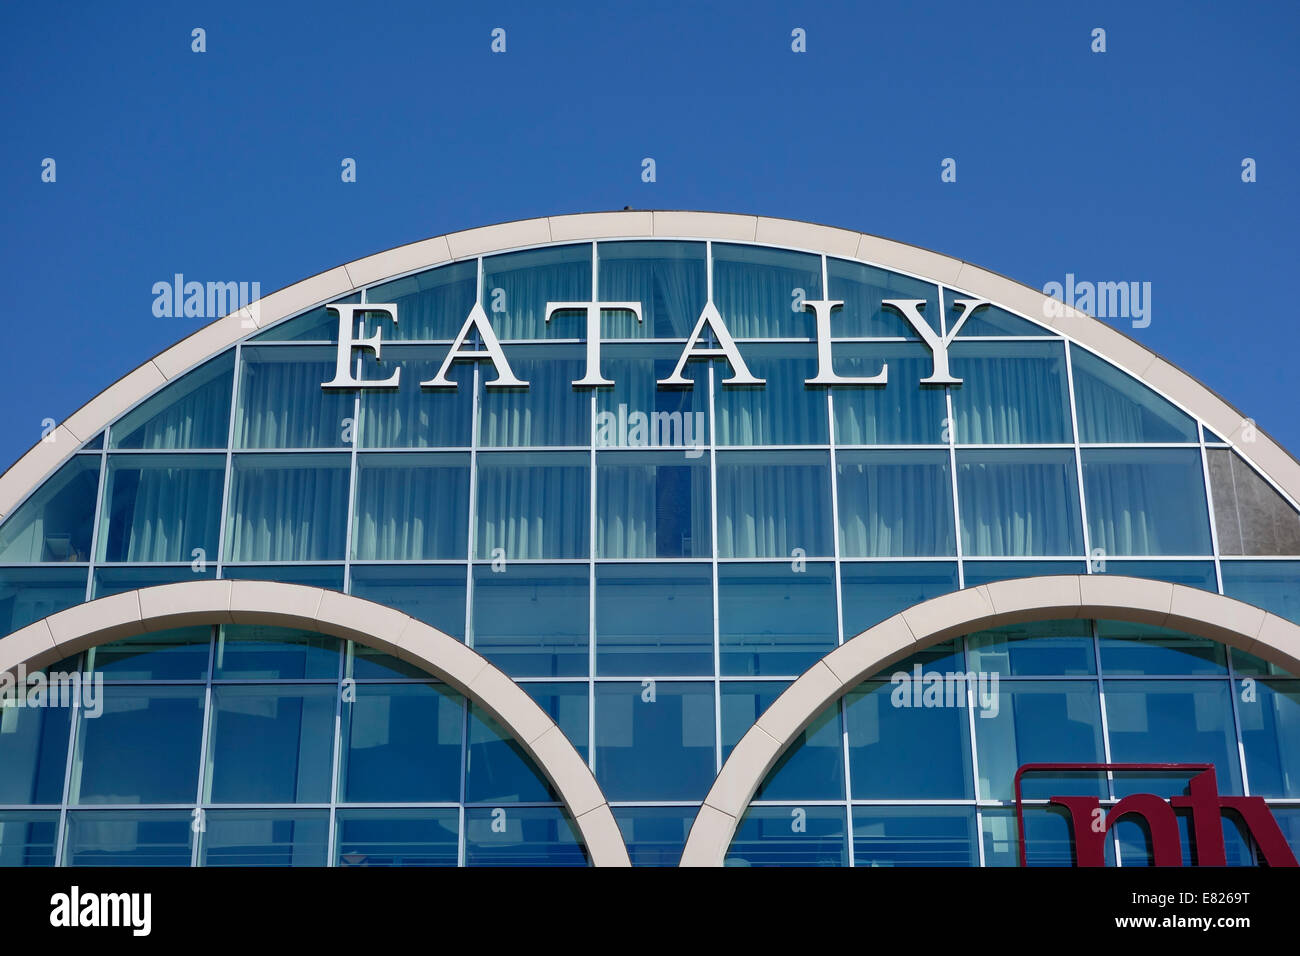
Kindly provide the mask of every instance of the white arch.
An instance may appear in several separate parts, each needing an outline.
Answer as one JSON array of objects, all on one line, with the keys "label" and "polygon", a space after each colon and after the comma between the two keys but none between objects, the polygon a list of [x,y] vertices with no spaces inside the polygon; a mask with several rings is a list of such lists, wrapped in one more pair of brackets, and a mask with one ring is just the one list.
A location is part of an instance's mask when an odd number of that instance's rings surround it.
[{"label": "white arch", "polygon": [[444,681],[488,711],[508,731],[550,781],[574,821],[594,866],[630,866],[627,850],[610,807],[589,768],[553,720],[515,682],[462,642],[391,608],[337,592],[276,582],[246,581],[196,581],[153,587],[114,595],[61,611],[0,639],[0,673],[14,672],[21,663],[34,670],[93,646],[174,627],[228,623],[274,625],[311,630],[355,641],[399,657]]},{"label": "white arch", "polygon": [[763,713],[731,753],[714,782],[691,829],[681,861],[681,866],[722,866],[737,827],[756,790],[776,762],[819,713],[865,679],[920,650],[950,638],[986,628],[1029,621],[1065,618],[1098,618],[1161,625],[1225,643],[1300,675],[1300,626],[1240,601],[1186,586],[1112,575],[1066,575],[1014,579],[950,593],[906,609],[839,646],[804,673]]}]

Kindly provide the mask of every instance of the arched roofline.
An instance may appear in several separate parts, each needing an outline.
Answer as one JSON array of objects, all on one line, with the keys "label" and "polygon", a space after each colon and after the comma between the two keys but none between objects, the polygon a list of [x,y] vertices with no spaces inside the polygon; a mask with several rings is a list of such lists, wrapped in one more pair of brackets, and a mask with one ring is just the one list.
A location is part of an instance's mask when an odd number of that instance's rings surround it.
[{"label": "arched roofline", "polygon": [[1098,574],[1031,577],[1004,581],[957,591],[910,607],[845,642],[806,671],[772,703],[734,748],[718,774],[691,828],[681,862],[683,866],[722,866],[741,818],[766,775],[805,729],[823,710],[870,676],[928,647],[958,635],[1009,624],[1065,618],[1095,618],[1164,626],[1214,640],[1252,654],[1300,675],[1300,626],[1251,605],[1191,587],[1136,578]]},{"label": "arched roofline", "polygon": [[0,639],[0,673],[16,673],[21,664],[31,672],[94,646],[176,627],[222,624],[260,624],[306,629],[354,641],[401,658],[454,687],[504,726],[547,778],[570,814],[594,866],[629,866],[629,856],[609,804],[586,763],[556,724],[516,683],[463,642],[389,607],[321,588],[262,581],[204,581],[164,585],[121,593],[63,610]]},{"label": "arched roofline", "polygon": [[1300,462],[1207,386],[1116,329],[1033,288],[960,259],[874,235],[796,220],[713,212],[628,210],[537,218],[485,226],[413,242],[343,264],[286,287],[201,328],[116,381],[67,418],[0,476],[0,520],[7,516],[82,445],[117,418],[174,379],[263,328],[377,282],[480,255],[528,247],[615,238],[674,238],[748,242],[828,254],[939,282],[987,300],[1059,332],[1151,386],[1225,438],[1295,506],[1300,505]]}]

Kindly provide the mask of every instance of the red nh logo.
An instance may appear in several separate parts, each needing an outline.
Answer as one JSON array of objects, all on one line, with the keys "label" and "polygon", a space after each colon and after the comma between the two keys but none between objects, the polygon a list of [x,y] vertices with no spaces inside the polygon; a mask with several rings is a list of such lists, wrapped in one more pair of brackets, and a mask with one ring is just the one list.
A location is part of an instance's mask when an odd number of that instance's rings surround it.
[{"label": "red nh logo", "polygon": [[1052,796],[1047,803],[1066,807],[1070,814],[1076,866],[1084,867],[1104,867],[1106,834],[1120,818],[1130,814],[1143,818],[1149,831],[1155,866],[1182,866],[1182,843],[1175,809],[1191,809],[1191,825],[1198,866],[1227,866],[1221,818],[1223,810],[1231,810],[1244,822],[1269,866],[1297,867],[1297,861],[1263,797],[1220,796],[1213,764],[1139,763],[1032,763],[1021,766],[1014,777],[1020,866],[1027,866],[1026,844],[1020,781],[1025,773],[1047,771],[1200,771],[1190,781],[1187,795],[1164,799],[1153,794],[1135,794],[1122,798],[1104,815],[1096,796]]}]

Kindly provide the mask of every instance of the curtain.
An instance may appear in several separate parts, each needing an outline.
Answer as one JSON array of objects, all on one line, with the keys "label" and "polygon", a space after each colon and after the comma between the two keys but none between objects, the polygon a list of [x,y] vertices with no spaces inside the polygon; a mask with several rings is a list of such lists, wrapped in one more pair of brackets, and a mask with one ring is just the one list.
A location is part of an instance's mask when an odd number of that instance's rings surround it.
[{"label": "curtain", "polygon": [[590,441],[590,398],[588,390],[572,388],[571,382],[583,376],[585,361],[571,346],[541,346],[513,349],[506,355],[517,377],[529,383],[529,388],[489,388],[481,384],[479,445],[486,446],[588,445]]},{"label": "curtain", "polygon": [[548,325],[545,321],[546,303],[550,301],[590,302],[592,289],[591,246],[586,245],[508,254],[484,259],[483,306],[498,339],[585,338],[585,316],[579,312],[557,314]]},{"label": "curtain", "polygon": [[518,462],[490,461],[494,456],[480,455],[477,479],[477,557],[491,560],[495,548],[502,548],[508,559],[581,558],[588,556],[589,510],[589,471],[584,454],[533,456]]},{"label": "curtain", "polygon": [[732,337],[775,337],[812,336],[816,323],[811,312],[795,313],[792,308],[795,289],[803,289],[805,299],[819,299],[821,290],[819,257],[806,254],[715,245],[713,299]]},{"label": "curtain", "polygon": [[383,317],[366,317],[365,336],[380,329],[385,340],[453,340],[468,317],[476,298],[477,262],[472,260],[437,269],[368,289],[367,301],[373,303],[396,303],[398,322],[396,326]]},{"label": "curtain", "polygon": [[325,359],[320,348],[273,347],[244,351],[239,399],[240,412],[236,428],[235,448],[292,448],[339,447],[343,445],[344,421],[354,416],[354,393],[350,390],[324,390],[321,384],[334,378],[335,366],[332,358]]},{"label": "curtain", "polygon": [[752,372],[758,377],[766,379],[766,385],[759,387],[730,387],[719,384],[729,373],[726,361],[719,361],[715,369],[716,399],[719,444],[747,445],[770,444],[817,444],[828,442],[828,410],[825,388],[805,387],[804,381],[816,375],[816,359],[811,357],[783,358],[772,357],[784,353],[810,354],[813,348],[785,346],[758,348],[750,346],[753,360],[747,358]]},{"label": "curtain", "polygon": [[836,345],[834,352],[837,358],[836,371],[843,375],[863,376],[879,374],[882,365],[888,364],[888,382],[886,386],[837,387],[833,389],[836,441],[841,444],[946,444],[943,425],[947,415],[944,388],[918,385],[919,381],[930,374],[931,360],[923,346],[890,343],[870,346]]},{"label": "curtain", "polygon": [[1060,343],[1048,343],[1047,350],[1035,343],[1000,342],[994,345],[995,355],[984,345],[957,346],[952,351],[952,374],[963,380],[962,384],[951,387],[957,442],[964,444],[1019,444],[1071,442],[1063,351]]},{"label": "curtain", "polygon": [[1209,554],[1211,550],[1204,486],[1199,453],[1196,449],[1155,449],[1138,451],[1089,450],[1084,452],[1084,481],[1092,546],[1113,555],[1158,555]]},{"label": "curtain", "polygon": [[216,559],[219,517],[224,481],[224,458],[206,454],[187,461],[178,456],[166,456],[161,460],[142,460],[138,457],[110,459],[108,500],[111,508],[100,551],[102,560],[136,562],[192,562],[194,549],[203,549],[208,560]]},{"label": "curtain", "polygon": [[809,556],[832,554],[830,530],[829,473],[827,464],[793,464],[725,463],[719,460],[717,480],[718,516],[718,548],[720,557],[790,557],[794,548],[801,548]]},{"label": "curtain", "polygon": [[389,350],[385,347],[383,355],[387,372],[374,374],[376,378],[386,377],[394,367],[401,367],[401,378],[398,389],[364,390],[361,396],[361,428],[358,434],[360,447],[369,448],[436,447],[469,446],[473,413],[473,369],[469,363],[455,363],[448,369],[448,379],[459,384],[455,392],[444,389],[422,389],[419,383],[435,376],[445,355],[442,347],[433,347],[432,353],[423,346]]},{"label": "curtain", "polygon": [[1196,442],[1198,438],[1195,422],[1142,384],[1087,352],[1071,345],[1071,356],[1080,440],[1084,442]]},{"label": "curtain", "polygon": [[[636,301],[642,304],[643,322],[638,324],[632,316],[624,315],[609,338],[654,337],[687,339],[707,300],[706,271],[702,244],[654,243],[617,243],[599,245],[599,295],[603,301]],[[626,252],[646,250],[644,256],[624,258]],[[681,258],[663,257],[667,251],[677,251]],[[664,253],[654,251],[665,246]]]},{"label": "curtain", "polygon": [[598,556],[605,558],[670,557],[701,557],[710,555],[710,516],[708,506],[708,472],[706,467],[656,463],[642,464],[621,461],[617,464],[600,463],[598,467]]},{"label": "curtain", "polygon": [[938,332],[938,293],[935,285],[858,263],[828,258],[829,299],[844,301],[844,307],[832,313],[831,327],[835,336],[918,338],[917,334],[897,310],[882,306],[883,299],[922,299],[927,301],[921,312]]},{"label": "curtain", "polygon": [[154,449],[225,448],[227,443],[234,360],[232,351],[185,375],[112,425],[110,448]]},{"label": "curtain", "polygon": [[348,460],[340,456],[293,456],[251,456],[251,460],[236,459],[231,494],[227,561],[266,561],[342,560],[344,554],[349,482]]},{"label": "curtain", "polygon": [[469,475],[467,455],[450,455],[444,460],[429,460],[427,456],[404,455],[387,457],[377,462],[362,460],[358,474],[353,552],[357,559],[408,560],[435,559],[464,559],[466,555]]},{"label": "curtain", "polygon": [[1072,453],[1062,458],[1050,460],[1017,460],[1000,456],[994,460],[959,460],[959,495],[964,554],[974,556],[1060,555],[1082,553],[1078,516],[1077,485]]},{"label": "curtain", "polygon": [[900,457],[892,454],[861,460],[845,455],[840,458],[838,482],[841,553],[847,557],[895,557],[951,555],[955,553],[952,499],[946,457],[940,458],[933,454]]}]

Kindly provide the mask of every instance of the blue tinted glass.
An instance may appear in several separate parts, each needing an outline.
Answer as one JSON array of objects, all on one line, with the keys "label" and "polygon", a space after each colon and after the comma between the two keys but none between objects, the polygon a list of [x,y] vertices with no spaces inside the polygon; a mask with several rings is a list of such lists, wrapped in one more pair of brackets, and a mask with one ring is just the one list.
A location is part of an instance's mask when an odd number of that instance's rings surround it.
[{"label": "blue tinted glass", "polygon": [[337,848],[335,866],[456,866],[458,861],[459,812],[454,808],[424,808],[420,809],[340,809],[337,813]]},{"label": "blue tinted glass", "polygon": [[469,497],[469,456],[465,454],[429,454],[359,455],[357,462],[355,522],[352,545],[354,559],[392,560],[464,559],[467,552]]},{"label": "blue tinted glass", "polygon": [[[326,802],[330,799],[336,690],[334,685],[219,685],[212,689],[211,726],[206,787],[207,799],[215,803],[261,803]],[[365,685],[358,688],[359,695],[369,688]]]},{"label": "blue tinted glass", "polygon": [[204,680],[207,675],[213,628],[206,626],[196,626],[151,633],[91,648],[87,651],[86,670],[102,673],[105,680]]},{"label": "blue tinted glass", "polygon": [[473,629],[469,644],[511,676],[573,676],[588,674],[589,588],[589,568],[585,565],[542,566],[515,564],[498,573],[489,566],[474,567]]},{"label": "blue tinted glass", "polygon": [[463,639],[465,628],[466,573],[463,566],[395,565],[353,565],[351,571],[351,593],[355,596],[394,608],[459,639]]},{"label": "blue tinted glass", "polygon": [[99,560],[114,562],[178,562],[216,558],[221,502],[225,477],[225,458],[220,455],[131,455],[109,457],[105,495],[98,546]]},{"label": "blue tinted glass", "polygon": [[1251,790],[1256,795],[1284,797],[1300,796],[1300,681],[1257,681],[1252,691],[1245,683],[1240,685],[1237,704]]},{"label": "blue tinted glass", "polygon": [[59,811],[0,811],[0,867],[36,866],[51,867],[55,861],[55,847],[59,826]]},{"label": "blue tinted glass", "polygon": [[837,386],[832,389],[836,441],[841,444],[947,444],[945,425],[948,415],[944,389],[919,385],[919,381],[932,373],[932,358],[924,344],[901,343],[837,344],[833,351],[833,369],[840,376],[873,377],[886,368],[887,382],[884,386]]},{"label": "blue tinted glass", "polygon": [[832,312],[831,331],[835,337],[919,337],[896,308],[882,305],[883,300],[924,300],[922,315],[932,324],[934,331],[939,332],[938,291],[934,284],[856,262],[833,258],[827,258],[828,298],[845,302],[843,308]]},{"label": "blue tinted glass", "polygon": [[[976,307],[963,323],[957,334],[960,338],[992,336],[1041,336],[1054,334],[1049,330],[1030,321],[991,304],[986,303]],[[978,298],[950,289],[945,291],[946,317],[946,329],[950,331],[956,327],[956,323],[965,312],[967,307],[958,305],[958,301]]]},{"label": "blue tinted glass", "polygon": [[[716,475],[718,555],[722,558],[828,556],[833,553],[829,464],[829,454],[819,451],[755,453],[738,452],[718,453]],[[800,502],[800,508],[790,508],[791,502]]]},{"label": "blue tinted glass", "polygon": [[338,638],[315,633],[262,625],[222,625],[217,646],[214,677],[223,680],[262,680],[337,679],[340,665],[340,643]]},{"label": "blue tinted glass", "polygon": [[[947,673],[926,667],[921,682],[915,682],[911,671],[898,667],[902,679],[888,683],[869,680],[843,698],[849,750],[850,776],[854,799],[971,798],[972,790],[968,713],[963,694],[957,694],[958,680],[947,678]],[[926,759],[917,760],[916,741],[926,741]],[[924,691],[937,684],[944,692],[927,698]]]},{"label": "blue tinted glass", "polygon": [[365,334],[370,336],[380,324],[385,339],[453,340],[471,311],[476,297],[477,261],[467,260],[367,288],[366,300],[371,303],[391,303],[397,306],[398,323],[395,327],[391,321],[367,318]]},{"label": "blue tinted glass", "polygon": [[[902,673],[914,676],[914,669],[917,664],[922,665],[923,677],[932,672],[958,671],[965,671],[964,661],[965,657],[963,643],[959,637],[939,643],[931,645],[898,661],[872,676],[879,680],[888,680],[893,676]],[[912,693],[910,686],[908,692]]]},{"label": "blue tinted glass", "polygon": [[825,806],[750,806],[742,818],[725,858],[725,866],[848,866],[845,808]]},{"label": "blue tinted glass", "polygon": [[465,861],[467,866],[584,866],[588,863],[586,852],[571,821],[563,809],[546,807],[467,807],[465,811]]},{"label": "blue tinted glass", "polygon": [[235,352],[231,350],[182,376],[128,413],[111,427],[110,448],[178,449],[195,448],[223,448],[227,445]]},{"label": "blue tinted glass", "polygon": [[[1063,807],[1028,806],[1024,808],[1024,825],[1027,835],[1025,841],[1028,866],[1071,867],[1075,862],[1072,836],[1069,816]],[[985,808],[981,813],[986,866],[1012,867],[1019,866],[1019,838],[1015,809],[1004,810]],[[1113,838],[1107,836],[1107,859],[1113,861]]]},{"label": "blue tinted glass", "polygon": [[104,686],[102,712],[93,718],[94,709],[80,709],[70,800],[75,803],[190,803],[196,798],[204,705],[204,689],[200,686]]},{"label": "blue tinted glass", "polygon": [[386,684],[357,684],[354,702],[343,702],[344,744],[341,753],[341,798],[347,802],[456,802],[459,798],[464,705],[462,697],[443,684],[410,682]]},{"label": "blue tinted glass", "polygon": [[1198,449],[1086,449],[1081,452],[1091,546],[1111,555],[1191,555],[1212,553],[1209,522],[1201,457]]},{"label": "blue tinted glass", "polygon": [[853,807],[854,866],[925,867],[972,867],[980,865],[974,808],[948,807],[882,807]]},{"label": "blue tinted glass", "polygon": [[843,631],[846,641],[887,618],[915,604],[957,590],[957,569],[955,563],[943,562],[910,563],[878,562],[862,563],[846,562],[840,565],[843,617]]},{"label": "blue tinted glass", "polygon": [[1300,561],[1225,561],[1221,563],[1224,593],[1228,596],[1261,608],[1300,624]]},{"label": "blue tinted glass", "polygon": [[429,679],[429,673],[418,666],[377,649],[349,641],[345,663],[345,676],[357,679]]},{"label": "blue tinted glass", "polygon": [[1214,563],[1210,561],[1135,561],[1114,559],[1104,561],[1104,568],[1100,567],[1103,562],[1094,562],[1094,572],[1129,576],[1180,584],[1217,593],[1218,587]]},{"label": "blue tinted glass", "polygon": [[[1149,827],[1135,816],[1126,815],[1118,819],[1112,830],[1119,844],[1123,867],[1153,866],[1151,852]],[[1232,818],[1225,814],[1221,820],[1225,846],[1226,866],[1255,866],[1249,846]],[[1196,865],[1195,842],[1191,827],[1191,814],[1182,813],[1177,818],[1183,867]]]},{"label": "blue tinted glass", "polygon": [[965,561],[963,570],[965,586],[969,588],[998,581],[1029,577],[1057,575],[1081,575],[1086,573],[1086,566],[1084,562],[1059,561],[984,561]]},{"label": "blue tinted glass", "polygon": [[[466,802],[491,802],[496,804],[526,802],[551,802],[557,799],[545,776],[507,730],[482,709],[471,704],[469,709],[468,748],[466,763],[465,798]],[[459,784],[458,775],[453,775],[451,783]]]},{"label": "blue tinted glass", "polygon": [[240,455],[233,458],[225,559],[232,561],[281,561],[340,560],[344,558],[350,465],[347,455]]},{"label": "blue tinted glass", "polygon": [[1096,674],[1094,647],[1091,635],[1091,621],[1073,619],[1056,621],[1030,622],[1003,626],[970,634],[967,638],[971,669],[1006,676],[1069,676]]},{"label": "blue tinted glass", "polygon": [[354,394],[351,390],[322,388],[322,384],[335,378],[336,349],[306,346],[246,348],[242,351],[234,445],[239,448],[303,448],[340,447],[349,444],[349,420],[354,418]]},{"label": "blue tinted glass", "polygon": [[58,611],[85,602],[86,572],[84,568],[0,568],[0,634],[8,634]]},{"label": "blue tinted glass", "polygon": [[[590,523],[588,517],[590,482],[589,454],[579,452],[480,454],[477,459],[477,557],[487,559],[581,558],[588,556]],[[493,554],[499,548],[504,554]]]},{"label": "blue tinted glass", "polygon": [[[336,311],[329,311],[326,306],[320,306],[300,315],[270,326],[249,339],[253,342],[270,341],[313,341],[336,342],[338,334],[339,316]],[[345,296],[334,299],[334,303],[355,303],[360,302],[361,297],[358,291]]]},{"label": "blue tinted glass", "polygon": [[606,795],[610,800],[702,800],[716,774],[713,682],[644,681],[596,684],[595,694],[595,773]]},{"label": "blue tinted glass", "polygon": [[545,322],[547,302],[590,302],[592,290],[592,249],[590,243],[490,256],[483,260],[482,304],[499,339],[585,338],[585,314],[574,311],[558,312],[549,324]]},{"label": "blue tinted glass", "polygon": [[450,447],[470,445],[473,420],[474,369],[469,363],[454,363],[446,373],[447,379],[458,384],[456,389],[425,389],[419,384],[436,376],[446,355],[445,347],[384,346],[381,363],[369,358],[362,361],[363,370],[358,377],[363,380],[384,380],[401,369],[397,388],[365,388],[360,393],[359,445],[365,448],[390,447]]},{"label": "blue tinted glass", "polygon": [[93,528],[100,460],[98,456],[78,455],[73,457],[41,485],[39,489],[11,514],[0,529],[0,561],[15,563],[89,561],[91,533]]},{"label": "blue tinted glass", "polygon": [[727,564],[718,566],[718,608],[722,674],[798,675],[835,647],[837,640],[833,566],[828,564],[807,564],[798,572],[788,563]]},{"label": "blue tinted glass", "polygon": [[547,446],[551,445],[576,446],[589,444],[591,436],[591,400],[587,390],[573,388],[572,382],[583,377],[585,368],[584,346],[556,345],[518,345],[504,349],[508,361],[517,378],[528,383],[527,387],[493,387],[480,378],[478,402],[478,442],[481,447]]},{"label": "blue tinted glass", "polygon": [[518,684],[558,726],[585,761],[589,750],[589,698],[587,682],[549,682],[528,681]]},{"label": "blue tinted glass", "polygon": [[714,372],[714,397],[718,444],[724,445],[775,445],[824,444],[828,442],[828,412],[825,387],[807,386],[804,381],[817,375],[816,347],[811,344],[747,345],[744,356],[752,374],[766,383],[761,386],[734,386],[722,384],[729,375],[725,360],[716,364]]},{"label": "blue tinted glass", "polygon": [[316,867],[325,866],[328,858],[329,814],[327,810],[275,811],[266,810],[213,810],[206,813],[205,828],[201,841],[201,866],[311,866]]},{"label": "blue tinted glass", "polygon": [[1152,625],[1112,621],[1099,621],[1097,625],[1102,669],[1105,675],[1226,675],[1226,647],[1219,642]]},{"label": "blue tinted glass", "polygon": [[962,451],[957,456],[959,497],[963,554],[993,556],[1066,555],[1083,551],[1076,471],[1073,452],[1066,450]]},{"label": "blue tinted glass", "polygon": [[811,337],[815,335],[813,312],[794,308],[794,304],[821,298],[821,262],[819,256],[760,247],[714,243],[712,247],[713,259],[713,299],[725,324],[733,337]]},{"label": "blue tinted glass", "polygon": [[32,685],[12,687],[6,682],[0,713],[0,764],[5,770],[0,776],[0,804],[57,804],[62,802],[63,782],[67,753],[69,726],[73,702],[94,704],[98,693],[92,684],[82,688],[68,685],[67,691],[55,698],[62,706],[20,706]]},{"label": "blue tinted glass", "polygon": [[898,557],[951,555],[955,553],[953,505],[949,455],[942,451],[841,451],[837,458],[838,477],[837,488],[841,555],[848,557]]},{"label": "blue tinted glass", "polygon": [[950,372],[963,383],[950,389],[955,425],[955,439],[962,444],[1062,443],[1072,441],[1064,352],[1061,342],[958,342],[950,350]]},{"label": "blue tinted glass", "polygon": [[697,807],[656,806],[652,807],[617,807],[613,810],[633,866],[678,866],[687,836],[697,813]]},{"label": "blue tinted glass", "polygon": [[598,242],[599,286],[601,301],[641,303],[643,320],[640,324],[629,311],[611,311],[602,316],[603,334],[608,339],[643,337],[687,339],[704,306],[707,297],[705,243],[657,241],[653,242]]},{"label": "blue tinted glass", "polygon": [[1092,354],[1072,344],[1071,358],[1080,441],[1087,443],[1170,442],[1197,442],[1196,424],[1191,418],[1132,377]]},{"label": "blue tinted glass", "polygon": [[713,671],[713,598],[711,565],[702,564],[623,564],[598,566],[596,581],[596,624],[597,674],[608,676],[712,675]]},{"label": "blue tinted glass", "polygon": [[194,565],[155,567],[112,567],[98,568],[94,571],[92,597],[98,598],[129,591],[166,584],[215,578],[217,564],[205,562],[199,565],[202,570],[195,570]]},{"label": "blue tinted glass", "polygon": [[[793,800],[844,799],[843,740],[838,704],[829,707],[816,717],[789,748],[784,751],[757,790],[754,799],[777,800]],[[759,717],[788,686],[787,682],[724,682],[721,691],[723,760]]]},{"label": "blue tinted glass", "polygon": [[304,566],[282,565],[253,565],[237,566],[228,564],[223,567],[222,578],[233,580],[263,580],[317,587],[343,592],[343,587],[344,570],[342,565],[308,565]]},{"label": "blue tinted glass", "polygon": [[191,862],[192,819],[189,811],[114,810],[110,811],[78,811],[68,813],[65,866],[189,866]]},{"label": "blue tinted glass", "polygon": [[709,395],[707,366],[701,361],[688,362],[681,374],[696,385],[691,388],[658,388],[657,381],[671,377],[683,347],[675,345],[631,345],[611,345],[602,349],[602,373],[615,383],[596,391],[597,410],[594,439],[597,447],[682,447],[690,457],[699,457],[708,442],[708,407]]},{"label": "blue tinted glass", "polygon": [[702,453],[695,459],[676,452],[603,452],[597,455],[597,556],[605,558],[680,557],[711,557],[708,460]]}]

